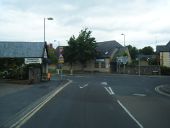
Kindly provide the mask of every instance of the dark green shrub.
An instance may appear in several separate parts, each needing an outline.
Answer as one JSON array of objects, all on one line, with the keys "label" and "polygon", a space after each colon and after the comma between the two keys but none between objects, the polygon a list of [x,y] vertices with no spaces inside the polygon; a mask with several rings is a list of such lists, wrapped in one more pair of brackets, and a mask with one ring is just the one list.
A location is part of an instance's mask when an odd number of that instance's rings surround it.
[{"label": "dark green shrub", "polygon": [[168,67],[161,67],[161,75],[170,75],[170,68]]}]

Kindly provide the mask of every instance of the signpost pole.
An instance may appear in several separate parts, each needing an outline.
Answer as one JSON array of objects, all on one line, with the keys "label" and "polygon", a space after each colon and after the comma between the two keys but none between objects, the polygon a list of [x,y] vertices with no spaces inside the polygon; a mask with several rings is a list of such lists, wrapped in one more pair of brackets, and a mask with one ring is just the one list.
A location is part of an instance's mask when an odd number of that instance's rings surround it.
[{"label": "signpost pole", "polygon": [[125,63],[124,65],[124,75],[125,73]]},{"label": "signpost pole", "polygon": [[59,68],[60,72],[59,70],[60,73],[59,73],[61,81],[63,78],[62,79],[63,74],[62,65],[64,62],[63,51],[63,47],[59,46],[59,53],[58,57],[59,55],[58,60]]}]

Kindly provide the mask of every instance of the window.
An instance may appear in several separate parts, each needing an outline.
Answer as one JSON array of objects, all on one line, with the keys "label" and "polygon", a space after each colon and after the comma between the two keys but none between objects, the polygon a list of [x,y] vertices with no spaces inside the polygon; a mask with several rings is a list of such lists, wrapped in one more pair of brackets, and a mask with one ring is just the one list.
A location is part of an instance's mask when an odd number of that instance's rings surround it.
[{"label": "window", "polygon": [[101,68],[105,68],[106,66],[105,67],[105,62],[101,62]]},{"label": "window", "polygon": [[95,68],[99,68],[99,62],[95,62]]}]

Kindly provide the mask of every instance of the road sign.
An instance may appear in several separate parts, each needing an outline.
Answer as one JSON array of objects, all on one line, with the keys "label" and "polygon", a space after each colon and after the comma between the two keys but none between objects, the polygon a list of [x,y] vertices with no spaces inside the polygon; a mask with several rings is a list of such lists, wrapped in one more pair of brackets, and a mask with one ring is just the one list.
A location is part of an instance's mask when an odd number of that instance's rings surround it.
[{"label": "road sign", "polygon": [[128,56],[119,56],[121,57],[117,57],[117,62],[120,63],[127,64],[128,60]]},{"label": "road sign", "polygon": [[62,54],[61,53],[58,59],[58,63],[63,64],[64,62],[64,58]]},{"label": "road sign", "polygon": [[32,64],[37,63],[41,64],[42,63],[42,59],[40,58],[25,58],[25,64]]},{"label": "road sign", "polygon": [[60,47],[59,50],[59,54],[58,63],[63,64],[64,62],[64,58],[62,54],[63,52],[63,47]]},{"label": "road sign", "polygon": [[63,47],[59,47],[59,52],[61,55],[63,51]]}]

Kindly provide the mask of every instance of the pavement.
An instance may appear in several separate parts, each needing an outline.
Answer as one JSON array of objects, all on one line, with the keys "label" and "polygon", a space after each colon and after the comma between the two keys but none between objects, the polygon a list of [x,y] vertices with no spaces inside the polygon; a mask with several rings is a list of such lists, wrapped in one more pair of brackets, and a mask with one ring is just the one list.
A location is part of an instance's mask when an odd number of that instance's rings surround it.
[{"label": "pavement", "polygon": [[0,81],[0,128],[4,128],[9,127],[15,122],[22,116],[28,112],[48,97],[49,97],[50,93],[59,88],[67,82],[69,81],[65,80],[57,80],[54,78],[51,79],[53,80],[46,82],[42,82],[29,85],[20,83],[21,84],[15,84],[4,81]]}]

